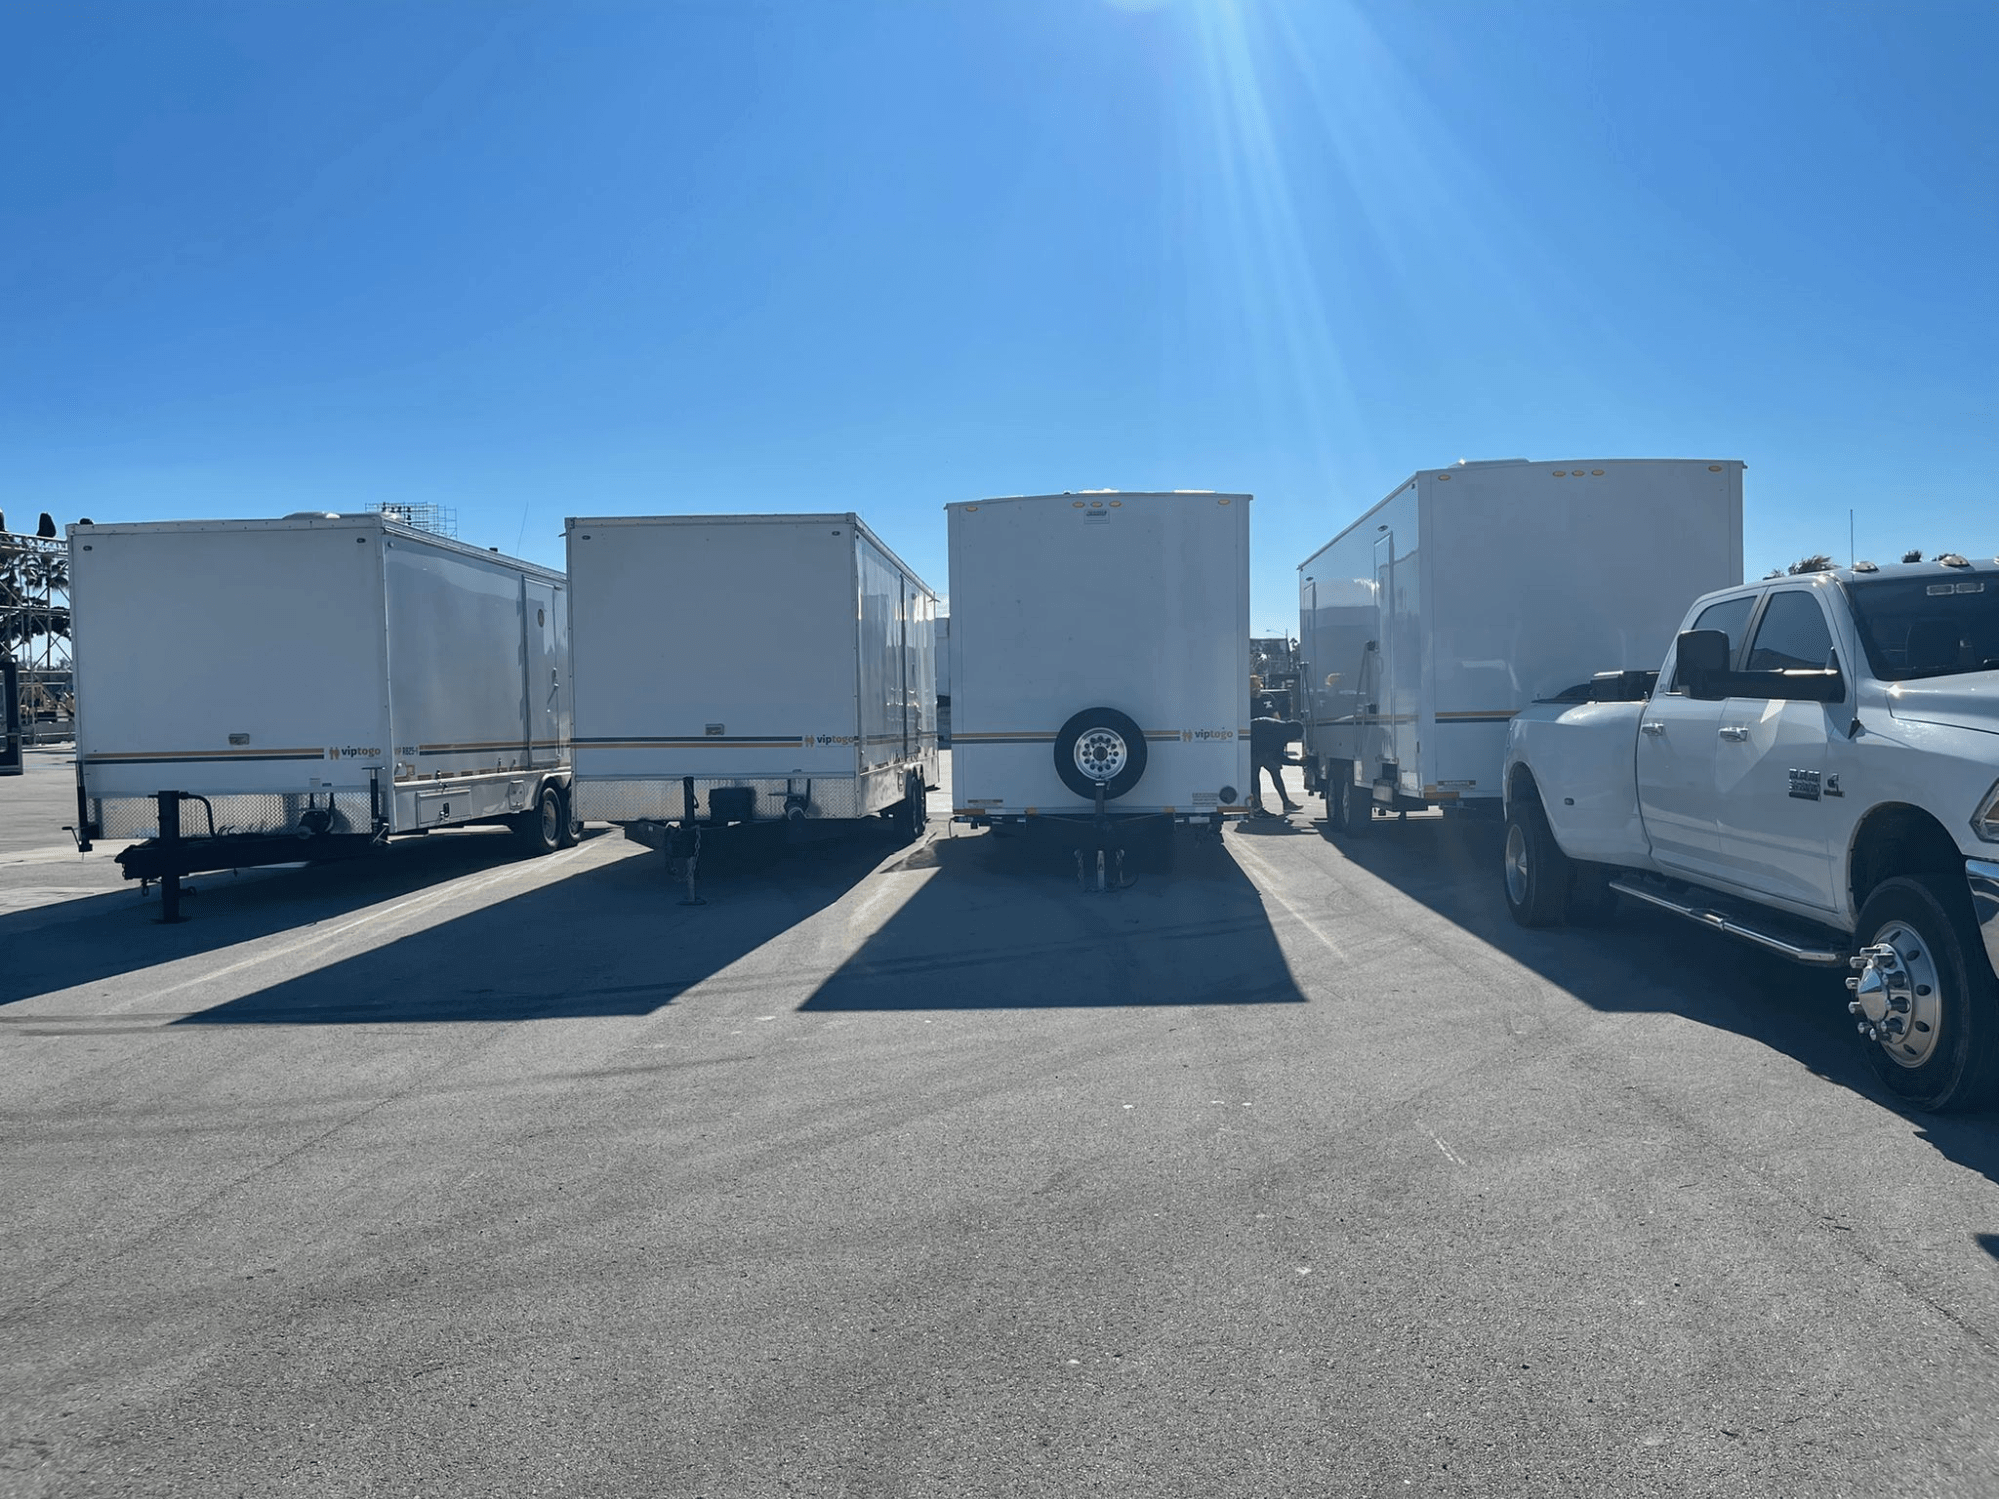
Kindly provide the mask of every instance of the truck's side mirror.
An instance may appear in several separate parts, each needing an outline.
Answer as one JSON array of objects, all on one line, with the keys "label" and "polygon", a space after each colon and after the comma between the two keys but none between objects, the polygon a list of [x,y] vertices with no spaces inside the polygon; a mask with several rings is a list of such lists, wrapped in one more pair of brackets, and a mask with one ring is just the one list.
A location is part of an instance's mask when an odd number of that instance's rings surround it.
[{"label": "truck's side mirror", "polygon": [[1678,635],[1676,646],[1676,681],[1694,699],[1708,699],[1726,696],[1725,679],[1730,663],[1732,648],[1726,631],[1708,629],[1684,631]]}]

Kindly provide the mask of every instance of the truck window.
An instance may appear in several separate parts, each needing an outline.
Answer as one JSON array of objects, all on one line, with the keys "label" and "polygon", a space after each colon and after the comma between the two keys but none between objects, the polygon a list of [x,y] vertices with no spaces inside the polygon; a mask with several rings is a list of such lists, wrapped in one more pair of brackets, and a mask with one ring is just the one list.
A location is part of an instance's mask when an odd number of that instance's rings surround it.
[{"label": "truck window", "polygon": [[1833,641],[1822,609],[1811,593],[1800,589],[1774,592],[1758,626],[1746,670],[1755,671],[1823,669],[1829,665]]},{"label": "truck window", "polygon": [[1999,668],[1999,573],[1988,571],[1885,579],[1849,585],[1860,638],[1874,673],[1879,679],[1897,681]]},{"label": "truck window", "polygon": [[[1747,622],[1756,600],[1755,594],[1717,602],[1703,610],[1688,629],[1725,631],[1728,639],[1731,655],[1740,647]],[[1674,678],[1670,692],[1684,692],[1685,684],[1680,678],[1676,661]]]}]

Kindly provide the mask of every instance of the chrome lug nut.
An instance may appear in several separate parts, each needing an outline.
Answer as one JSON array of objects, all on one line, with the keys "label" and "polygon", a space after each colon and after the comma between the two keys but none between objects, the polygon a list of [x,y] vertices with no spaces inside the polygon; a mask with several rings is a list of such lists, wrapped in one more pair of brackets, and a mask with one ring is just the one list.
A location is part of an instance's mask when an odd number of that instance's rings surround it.
[{"label": "chrome lug nut", "polygon": [[1861,1014],[1864,1008],[1862,1003],[1858,999],[1849,1001],[1847,1008],[1850,1014],[1856,1015]]},{"label": "chrome lug nut", "polygon": [[1846,988],[1851,992],[1857,992],[1861,981],[1858,976],[1848,976],[1844,982]]}]

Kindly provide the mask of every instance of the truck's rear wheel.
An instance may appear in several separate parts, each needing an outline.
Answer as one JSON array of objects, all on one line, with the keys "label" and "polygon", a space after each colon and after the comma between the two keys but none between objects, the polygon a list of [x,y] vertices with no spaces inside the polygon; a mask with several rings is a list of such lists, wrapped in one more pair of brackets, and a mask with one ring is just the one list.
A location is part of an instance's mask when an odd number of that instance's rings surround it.
[{"label": "truck's rear wheel", "polygon": [[576,816],[574,802],[574,785],[561,789],[560,794],[563,826],[560,841],[560,847],[566,848],[575,846],[580,840],[582,828],[581,820]]},{"label": "truck's rear wheel", "polygon": [[1504,858],[1504,886],[1509,912],[1520,926],[1532,928],[1560,925],[1565,917],[1572,865],[1555,842],[1537,795],[1525,791],[1514,799],[1507,825]]},{"label": "truck's rear wheel", "polygon": [[1999,1047],[1999,986],[1973,927],[1967,894],[1951,877],[1923,874],[1884,880],[1865,901],[1856,932],[1863,968],[1849,983],[1855,994],[1850,1006],[1866,1044],[1869,1063],[1885,1088],[1919,1109],[1941,1111],[1977,1106],[1992,1098]]},{"label": "truck's rear wheel", "polygon": [[1352,763],[1343,760],[1330,763],[1327,794],[1329,822],[1336,833],[1355,838],[1368,832],[1372,819],[1372,790],[1357,787],[1354,782]]},{"label": "truck's rear wheel", "polygon": [[518,816],[513,826],[517,834],[532,853],[539,854],[551,853],[561,847],[568,815],[559,790],[554,785],[544,785],[533,808]]}]

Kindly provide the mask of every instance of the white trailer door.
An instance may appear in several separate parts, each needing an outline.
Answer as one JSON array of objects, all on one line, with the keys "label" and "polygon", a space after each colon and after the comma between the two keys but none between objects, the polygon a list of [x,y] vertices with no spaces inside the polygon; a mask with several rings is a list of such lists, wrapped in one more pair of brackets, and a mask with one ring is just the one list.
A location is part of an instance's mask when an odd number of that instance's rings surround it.
[{"label": "white trailer door", "polygon": [[530,578],[524,580],[523,635],[524,690],[530,743],[530,765],[539,766],[560,764],[566,737],[568,683],[565,679],[565,655],[562,638],[566,627],[560,591],[551,583]]}]

